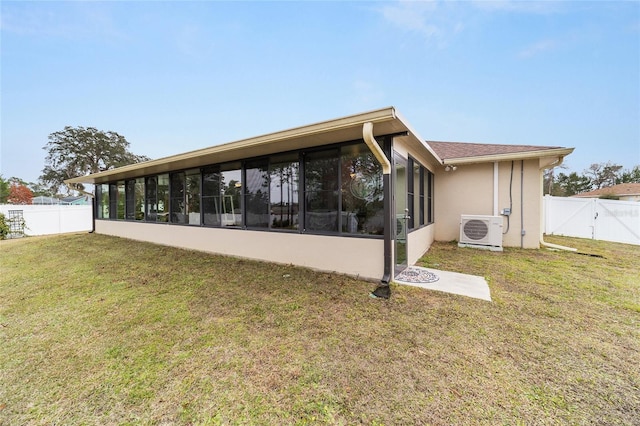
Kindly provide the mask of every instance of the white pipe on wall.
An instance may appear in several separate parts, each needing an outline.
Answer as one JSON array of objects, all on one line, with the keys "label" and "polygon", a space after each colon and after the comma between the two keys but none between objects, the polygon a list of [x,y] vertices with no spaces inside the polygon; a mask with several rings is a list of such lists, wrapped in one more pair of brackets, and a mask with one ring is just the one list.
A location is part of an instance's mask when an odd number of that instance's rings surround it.
[{"label": "white pipe on wall", "polygon": [[363,138],[365,142],[369,148],[381,165],[383,170],[383,174],[387,175],[391,173],[391,166],[390,162],[385,155],[383,151],[379,145],[376,141],[373,135],[373,123],[369,122],[365,122],[363,126]]},{"label": "white pipe on wall", "polygon": [[498,186],[499,178],[498,168],[499,164],[497,161],[493,163],[493,216],[497,216],[499,212]]}]

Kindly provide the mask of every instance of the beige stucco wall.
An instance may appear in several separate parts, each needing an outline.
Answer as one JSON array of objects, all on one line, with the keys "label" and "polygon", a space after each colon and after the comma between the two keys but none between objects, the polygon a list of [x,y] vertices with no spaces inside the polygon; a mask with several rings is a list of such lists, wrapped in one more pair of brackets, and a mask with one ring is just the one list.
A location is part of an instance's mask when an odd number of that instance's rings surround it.
[{"label": "beige stucco wall", "polygon": [[409,265],[415,264],[427,251],[433,242],[434,241],[435,225],[432,224],[410,232],[407,237],[408,247],[407,259]]},{"label": "beige stucco wall", "polygon": [[[494,163],[480,163],[482,164],[459,165],[455,171],[446,172],[441,167],[435,177],[435,239],[439,241],[459,240],[460,218],[461,214],[484,215],[494,215]],[[512,209],[508,232],[506,217],[503,226],[503,246],[521,247],[521,230],[525,232],[522,244],[523,248],[538,248],[541,234],[542,200],[542,176],[539,159],[524,160],[524,174],[522,175],[523,191],[521,191],[521,178],[522,162],[518,160],[513,162],[513,180],[511,185]],[[510,206],[510,193],[511,161],[498,162],[498,211]],[[523,211],[523,220],[520,219]]]},{"label": "beige stucco wall", "polygon": [[135,222],[96,220],[95,233],[115,236],[165,245],[264,261],[303,266],[322,271],[342,273],[374,281],[381,280],[383,273],[383,239],[338,237],[292,233],[271,232],[172,225]]}]

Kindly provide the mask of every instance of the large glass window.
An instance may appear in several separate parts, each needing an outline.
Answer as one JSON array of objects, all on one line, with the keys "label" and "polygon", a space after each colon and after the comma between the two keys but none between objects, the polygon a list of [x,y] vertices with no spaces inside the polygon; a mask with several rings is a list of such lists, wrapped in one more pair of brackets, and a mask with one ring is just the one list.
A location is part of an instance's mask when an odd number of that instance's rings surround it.
[{"label": "large glass window", "polygon": [[128,180],[125,182],[126,202],[126,209],[125,214],[126,220],[135,220],[135,180]]},{"label": "large glass window", "polygon": [[200,194],[201,196],[201,174],[199,169],[192,170],[185,171],[185,200],[187,223],[191,225],[200,225],[201,221]]},{"label": "large glass window", "polygon": [[118,213],[118,191],[117,184],[113,183],[109,185],[109,218],[113,220],[117,219]]},{"label": "large glass window", "polygon": [[162,174],[158,175],[157,192],[157,222],[168,222],[169,210],[169,174]]},{"label": "large glass window", "polygon": [[197,169],[184,172],[174,173],[170,175],[170,185],[171,189],[170,194],[170,206],[171,212],[170,219],[171,223],[200,225],[200,171]]},{"label": "large glass window", "polygon": [[275,156],[271,158],[269,169],[270,183],[270,216],[272,229],[298,229],[298,225],[299,199],[298,195],[299,189],[299,168],[298,153]]},{"label": "large glass window", "polygon": [[242,206],[241,202],[242,186],[242,179],[241,166],[240,162],[234,162],[221,165],[220,170],[220,184],[222,200],[221,222],[222,226],[231,227],[242,226]]},{"label": "large glass window", "polygon": [[268,162],[267,159],[245,163],[245,197],[246,227],[260,227],[265,228],[269,226],[269,221],[270,217],[269,210],[269,181]]},{"label": "large glass window", "polygon": [[171,212],[170,219],[171,223],[178,223],[182,224],[187,222],[185,211],[185,174],[182,172],[171,174],[170,179],[171,183],[170,208]]},{"label": "large glass window", "polygon": [[125,218],[125,200],[126,202],[125,181],[117,181],[117,220],[124,220]]},{"label": "large glass window", "polygon": [[219,167],[215,166],[204,169],[202,176],[202,201],[203,223],[208,226],[220,226],[221,224],[220,186],[220,174]]},{"label": "large glass window", "polygon": [[134,204],[134,220],[140,221],[145,220],[145,178],[136,178],[135,181]]},{"label": "large glass window", "polygon": [[419,164],[414,161],[411,157],[408,158],[407,173],[407,201],[408,217],[406,223],[408,229],[413,229],[415,221],[415,204],[417,201],[415,195],[415,189],[417,189],[414,178],[414,174],[417,166],[419,171]]},{"label": "large glass window", "polygon": [[305,229],[313,231],[338,232],[338,224],[339,198],[338,181],[339,149],[325,150],[306,154],[304,167],[305,179],[305,202],[306,206]]},{"label": "large glass window", "polygon": [[416,161],[413,161],[413,172],[411,178],[413,181],[413,207],[411,213],[412,218],[410,221],[412,228],[417,228],[425,222],[420,216],[422,208],[421,209],[421,204],[425,197],[420,197],[424,194],[420,192],[421,184],[421,171],[425,168]]},{"label": "large glass window", "polygon": [[145,189],[146,215],[146,220],[154,222],[157,220],[157,176],[153,176],[146,178]]},{"label": "large glass window", "polygon": [[345,146],[341,148],[341,190],[342,198],[341,231],[347,233],[370,234],[380,235],[384,233],[384,210],[382,172],[381,166],[375,157],[364,143]]},{"label": "large glass window", "polygon": [[[362,235],[380,235],[384,233],[382,172],[380,164],[364,143],[360,142],[333,146],[327,149],[273,155],[268,158],[219,164],[203,168],[119,181],[96,186],[96,218],[136,220],[222,227],[241,227],[286,230],[298,230],[303,226],[305,231]],[[424,191],[431,187],[427,180],[430,175],[420,176],[415,184],[411,180],[415,194],[416,209],[427,214]]]},{"label": "large glass window", "polygon": [[418,210],[419,226],[425,225],[425,192],[424,177],[425,173],[428,173],[428,170],[423,167],[420,167],[419,178],[419,206]]},{"label": "large glass window", "polygon": [[434,214],[433,205],[434,201],[433,197],[434,191],[434,175],[429,170],[425,174],[426,179],[425,183],[427,194],[426,205],[427,223],[434,223]]},{"label": "large glass window", "polygon": [[97,219],[109,219],[109,184],[100,184],[96,186],[97,212]]}]

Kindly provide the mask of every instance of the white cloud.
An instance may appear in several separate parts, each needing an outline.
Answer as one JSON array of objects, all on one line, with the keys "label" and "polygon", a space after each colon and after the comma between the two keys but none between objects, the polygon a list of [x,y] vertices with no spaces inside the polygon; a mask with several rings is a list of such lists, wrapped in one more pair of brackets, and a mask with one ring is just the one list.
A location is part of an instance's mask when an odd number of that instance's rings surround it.
[{"label": "white cloud", "polygon": [[420,33],[428,39],[441,32],[440,28],[428,20],[437,8],[437,3],[434,1],[421,2],[401,1],[395,4],[386,5],[381,8],[382,15],[386,20],[395,25],[406,30]]},{"label": "white cloud", "polygon": [[559,10],[561,6],[561,2],[547,1],[513,0],[473,0],[473,4],[475,8],[487,11],[535,14],[542,14],[553,13]]},{"label": "white cloud", "polygon": [[542,40],[530,45],[526,47],[518,53],[518,56],[522,58],[529,58],[548,51],[554,50],[558,47],[558,43],[553,40]]},{"label": "white cloud", "polygon": [[101,37],[106,39],[119,38],[126,38],[122,32],[117,28],[110,11],[108,5],[93,2],[89,3],[67,3],[62,5],[57,3],[36,3],[28,2],[24,4],[16,4],[11,6],[3,5],[2,15],[0,19],[0,27],[3,32],[11,33],[23,36],[33,36],[56,37],[71,39],[84,39],[90,37]]}]

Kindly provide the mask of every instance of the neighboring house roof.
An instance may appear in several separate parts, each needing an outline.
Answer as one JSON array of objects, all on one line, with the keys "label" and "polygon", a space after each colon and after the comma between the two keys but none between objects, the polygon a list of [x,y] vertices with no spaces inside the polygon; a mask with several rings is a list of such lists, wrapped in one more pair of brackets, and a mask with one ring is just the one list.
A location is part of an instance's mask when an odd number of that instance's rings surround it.
[{"label": "neighboring house roof", "polygon": [[592,197],[597,197],[605,195],[611,195],[623,197],[624,196],[640,196],[640,183],[624,183],[591,191],[577,194],[573,195],[573,197],[583,197],[587,198]]},{"label": "neighboring house roof", "polygon": [[481,162],[500,161],[553,156],[558,156],[563,157],[573,152],[573,148],[569,148],[553,146],[517,145],[486,144],[480,143],[450,142],[436,141],[427,141],[427,145],[431,146],[438,156],[443,160],[443,164],[465,164]]},{"label": "neighboring house roof", "polygon": [[32,202],[32,204],[41,205],[49,205],[60,204],[60,200],[56,198],[43,196],[36,196],[38,197],[33,197]]},{"label": "neighboring house roof", "polygon": [[61,199],[61,200],[63,204],[76,205],[84,205],[89,204],[89,201],[87,196],[77,196],[73,197],[65,197]]}]

